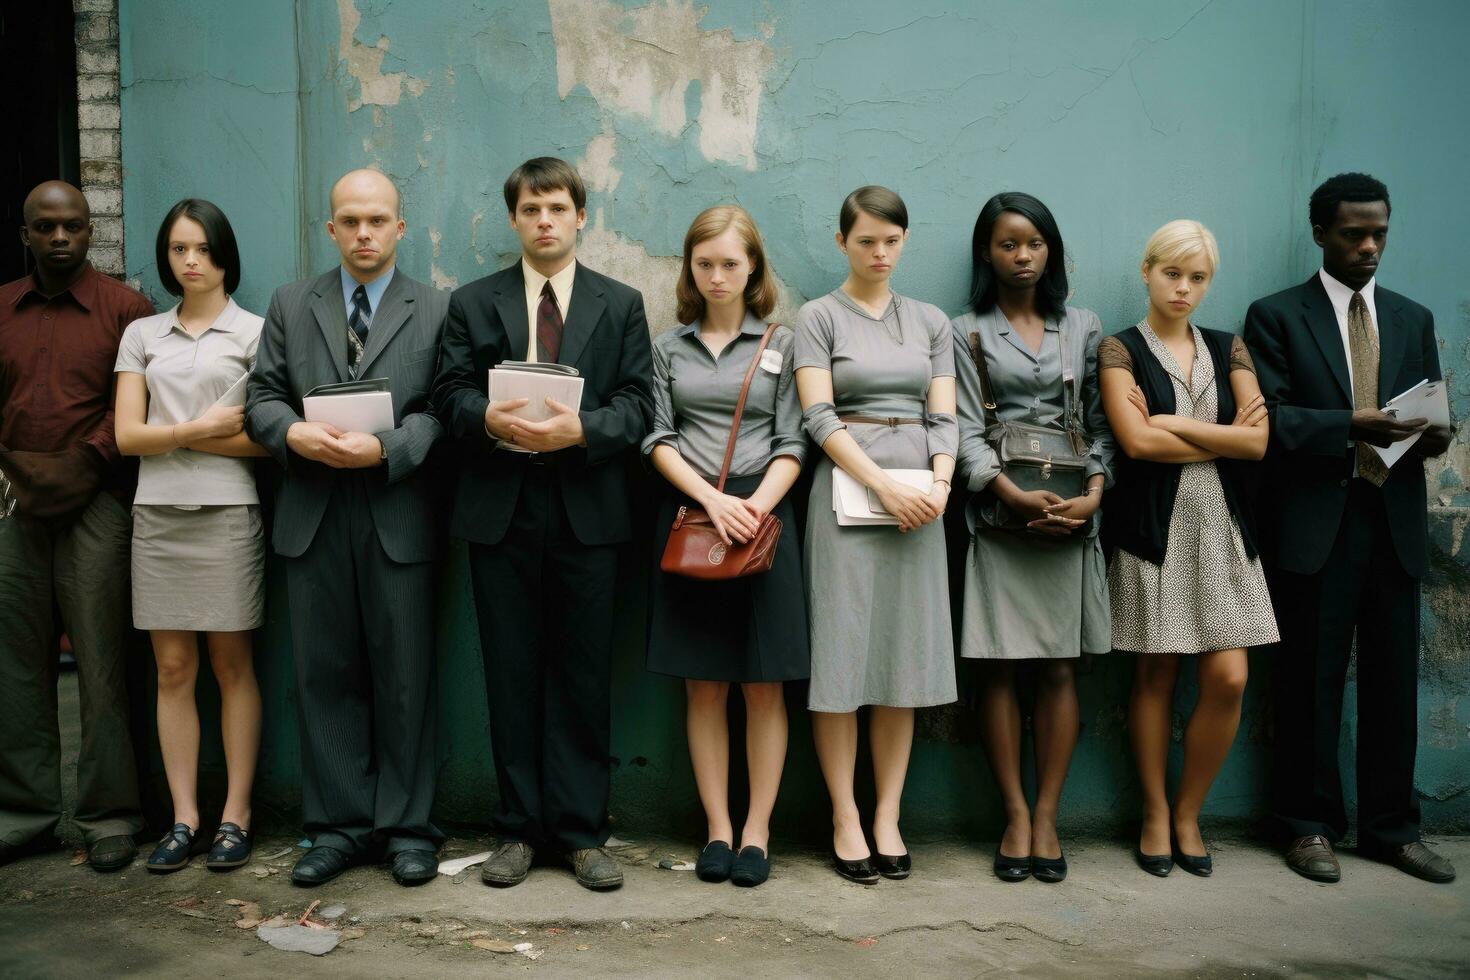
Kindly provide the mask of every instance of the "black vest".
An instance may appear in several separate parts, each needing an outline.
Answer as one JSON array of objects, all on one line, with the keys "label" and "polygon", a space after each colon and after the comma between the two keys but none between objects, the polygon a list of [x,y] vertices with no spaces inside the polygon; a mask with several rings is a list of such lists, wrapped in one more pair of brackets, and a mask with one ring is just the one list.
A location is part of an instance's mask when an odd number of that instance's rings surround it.
[{"label": "black vest", "polygon": [[[1115,458],[1115,485],[1106,493],[1102,535],[1107,549],[1120,548],[1152,564],[1162,564],[1167,548],[1168,529],[1176,498],[1182,464],[1130,459],[1120,449]],[[1258,555],[1254,517],[1254,499],[1259,463],[1222,457],[1214,460],[1230,513],[1239,527],[1247,555],[1254,559]],[[1115,335],[1132,357],[1135,381],[1144,393],[1151,414],[1173,414],[1177,410],[1171,378],[1156,358],[1137,325]],[[1200,329],[1214,367],[1219,424],[1228,425],[1234,421],[1236,405],[1229,379],[1233,335],[1223,331]]]}]

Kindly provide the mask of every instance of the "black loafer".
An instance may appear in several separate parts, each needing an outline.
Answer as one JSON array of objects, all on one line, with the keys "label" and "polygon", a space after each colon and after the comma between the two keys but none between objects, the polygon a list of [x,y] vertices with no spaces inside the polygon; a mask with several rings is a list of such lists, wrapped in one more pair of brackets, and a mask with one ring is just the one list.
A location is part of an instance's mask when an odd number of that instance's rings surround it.
[{"label": "black loafer", "polygon": [[1067,877],[1068,867],[1065,854],[1055,859],[1049,859],[1032,856],[1031,861],[1032,876],[1038,881],[1045,883],[1060,883]]},{"label": "black loafer", "polygon": [[732,883],[741,887],[754,887],[763,883],[769,878],[770,864],[768,853],[753,844],[742,848],[734,861],[729,877]]},{"label": "black loafer", "polygon": [[890,856],[875,852],[872,858],[873,867],[882,877],[894,880],[904,880],[910,875],[912,868],[911,856],[907,853],[897,856]]},{"label": "black loafer", "polygon": [[434,879],[437,874],[437,860],[433,851],[422,848],[397,851],[392,858],[392,876],[399,885],[406,886],[422,885]]},{"label": "black loafer", "polygon": [[838,875],[850,881],[866,885],[876,884],[880,879],[880,875],[874,868],[869,857],[854,861],[850,861],[840,858],[834,850],[831,855],[834,869]]},{"label": "black loafer", "polygon": [[88,862],[93,869],[100,872],[111,872],[120,870],[130,865],[137,853],[136,845],[131,835],[116,835],[101,838],[88,846]]},{"label": "black loafer", "polygon": [[219,825],[206,861],[206,868],[213,870],[229,870],[248,863],[251,857],[253,845],[250,833],[232,822],[224,822]]},{"label": "black loafer", "polygon": [[1141,848],[1135,847],[1134,854],[1135,861],[1141,869],[1152,875],[1159,877],[1167,877],[1173,869],[1174,862],[1171,855],[1153,855],[1142,853]]},{"label": "black loafer", "polygon": [[1005,882],[1020,882],[1031,876],[1032,870],[1032,860],[1029,856],[1023,857],[1014,857],[1003,854],[997,844],[993,865],[993,870],[996,877]]},{"label": "black loafer", "polygon": [[336,878],[352,864],[349,855],[331,846],[319,845],[312,848],[298,860],[291,873],[291,879],[295,884],[308,887],[324,884]]},{"label": "black loafer", "polygon": [[730,878],[735,857],[730,844],[722,840],[709,841],[700,853],[695,865],[696,876],[703,881],[713,883],[723,882]]},{"label": "black loafer", "polygon": [[1199,856],[1189,855],[1175,847],[1172,856],[1174,863],[1187,872],[1200,877],[1209,877],[1212,873],[1212,860],[1210,855]]},{"label": "black loafer", "polygon": [[197,831],[182,823],[177,823],[161,839],[146,861],[147,871],[158,873],[167,873],[179,870],[186,866],[189,862]]}]

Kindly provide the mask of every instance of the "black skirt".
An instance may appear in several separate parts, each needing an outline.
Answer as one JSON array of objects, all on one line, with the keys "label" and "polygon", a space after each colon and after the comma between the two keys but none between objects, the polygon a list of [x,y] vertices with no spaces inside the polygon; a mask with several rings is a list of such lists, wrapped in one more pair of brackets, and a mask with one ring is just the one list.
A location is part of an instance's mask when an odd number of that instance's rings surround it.
[{"label": "black skirt", "polygon": [[[788,495],[773,509],[783,528],[769,572],[725,581],[704,581],[664,573],[658,568],[678,507],[694,502],[672,487],[657,516],[653,577],[650,590],[647,667],[650,671],[689,679],[746,683],[798,680],[809,677],[808,626],[799,537]],[[762,475],[727,480],[726,493],[743,498],[757,490]]]}]

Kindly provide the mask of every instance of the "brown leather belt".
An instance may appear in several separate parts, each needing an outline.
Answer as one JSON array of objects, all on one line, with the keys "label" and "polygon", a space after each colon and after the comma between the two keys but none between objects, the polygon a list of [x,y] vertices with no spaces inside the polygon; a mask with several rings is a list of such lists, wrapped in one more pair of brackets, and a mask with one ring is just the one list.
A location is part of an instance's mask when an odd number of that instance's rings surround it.
[{"label": "brown leather belt", "polygon": [[871,424],[892,427],[911,424],[923,424],[924,420],[919,418],[897,417],[883,417],[859,415],[839,415],[839,421],[850,424]]}]

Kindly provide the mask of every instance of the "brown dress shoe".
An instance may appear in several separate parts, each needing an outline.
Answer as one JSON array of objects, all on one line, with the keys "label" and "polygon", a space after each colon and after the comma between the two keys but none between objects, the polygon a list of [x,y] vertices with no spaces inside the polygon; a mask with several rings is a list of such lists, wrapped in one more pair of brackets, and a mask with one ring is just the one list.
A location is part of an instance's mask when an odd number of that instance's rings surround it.
[{"label": "brown dress shoe", "polygon": [[616,860],[603,848],[586,848],[572,851],[570,857],[578,883],[591,890],[608,890],[620,887],[623,883],[623,874]]},{"label": "brown dress shoe", "polygon": [[1453,881],[1457,875],[1453,866],[1446,858],[1435,853],[1421,841],[1415,841],[1387,851],[1366,850],[1362,852],[1365,856],[1388,863],[1413,876],[1433,883],[1445,883]]},{"label": "brown dress shoe", "polygon": [[534,849],[523,841],[499,842],[481,867],[481,878],[484,883],[496,887],[509,887],[519,884],[527,878],[534,858]]},{"label": "brown dress shoe", "polygon": [[128,866],[136,857],[136,846],[131,835],[112,835],[92,842],[88,848],[88,861],[92,868],[100,872],[111,872],[120,870]]},{"label": "brown dress shoe", "polygon": [[1286,853],[1286,862],[1290,868],[1305,877],[1315,881],[1332,883],[1340,880],[1340,868],[1330,843],[1322,835],[1310,835],[1294,839]]}]

